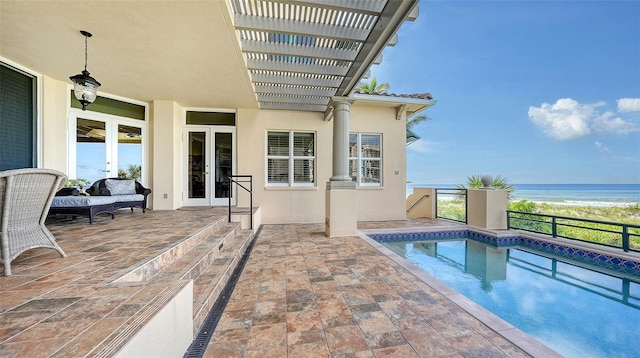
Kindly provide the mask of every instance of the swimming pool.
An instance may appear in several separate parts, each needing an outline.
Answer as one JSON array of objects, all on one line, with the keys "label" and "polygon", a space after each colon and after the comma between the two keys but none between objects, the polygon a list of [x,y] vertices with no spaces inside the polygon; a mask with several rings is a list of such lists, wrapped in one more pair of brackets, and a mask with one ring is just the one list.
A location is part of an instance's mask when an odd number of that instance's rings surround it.
[{"label": "swimming pool", "polygon": [[640,335],[640,263],[630,260],[549,243],[532,243],[530,239],[519,237],[497,238],[467,230],[453,232],[373,234],[368,235],[418,267],[498,316],[566,357],[632,357],[638,355],[637,339]]}]

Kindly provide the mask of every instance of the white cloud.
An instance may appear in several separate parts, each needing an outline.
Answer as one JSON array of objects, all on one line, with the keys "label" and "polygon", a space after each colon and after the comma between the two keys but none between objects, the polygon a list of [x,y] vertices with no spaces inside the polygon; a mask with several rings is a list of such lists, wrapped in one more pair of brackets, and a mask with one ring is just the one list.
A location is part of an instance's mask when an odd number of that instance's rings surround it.
[{"label": "white cloud", "polygon": [[429,141],[426,141],[422,139],[418,140],[419,141],[414,142],[407,147],[408,150],[413,152],[420,153],[433,153],[434,151],[434,143]]},{"label": "white cloud", "polygon": [[528,115],[531,121],[542,130],[545,134],[558,140],[568,140],[586,136],[595,133],[627,133],[639,130],[638,125],[615,116],[612,112],[599,113],[597,108],[606,105],[602,101],[590,104],[582,104],[570,98],[559,99],[555,104],[544,103],[539,107],[529,107]]},{"label": "white cloud", "polygon": [[599,115],[594,117],[592,123],[592,129],[597,132],[603,132],[621,134],[632,132],[638,130],[638,128],[633,122],[626,121],[619,117],[615,117],[615,114],[608,112],[603,113],[605,114]]},{"label": "white cloud", "polygon": [[609,149],[602,143],[596,140],[595,145],[598,151],[603,152],[609,152]]},{"label": "white cloud", "polygon": [[617,100],[618,110],[618,111],[623,113],[628,112],[636,112],[640,111],[640,98],[622,98]]},{"label": "white cloud", "polygon": [[544,133],[556,139],[563,140],[571,139],[585,136],[591,133],[589,121],[593,115],[595,107],[601,105],[601,103],[597,103],[593,105],[582,105],[569,97],[564,99],[560,99],[554,104],[543,103],[541,107],[530,107],[528,114],[533,123],[542,129]]}]

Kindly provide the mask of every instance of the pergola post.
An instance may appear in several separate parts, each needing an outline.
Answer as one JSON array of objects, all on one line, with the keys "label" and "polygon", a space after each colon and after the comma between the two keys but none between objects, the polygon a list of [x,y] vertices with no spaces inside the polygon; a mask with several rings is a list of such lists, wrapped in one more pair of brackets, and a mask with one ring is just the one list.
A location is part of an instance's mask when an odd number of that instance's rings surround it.
[{"label": "pergola post", "polygon": [[349,129],[350,107],[354,100],[341,97],[334,97],[331,105],[334,109],[333,114],[333,171],[330,180],[326,183],[325,204],[325,235],[332,237],[357,235],[357,200],[356,183],[352,181],[349,172]]}]

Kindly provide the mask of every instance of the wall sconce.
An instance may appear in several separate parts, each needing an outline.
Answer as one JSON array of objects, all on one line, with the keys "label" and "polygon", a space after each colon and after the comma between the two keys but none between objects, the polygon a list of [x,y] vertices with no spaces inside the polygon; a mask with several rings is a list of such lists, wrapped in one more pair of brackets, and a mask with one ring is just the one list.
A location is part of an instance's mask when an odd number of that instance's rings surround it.
[{"label": "wall sconce", "polygon": [[85,37],[85,66],[83,71],[80,73],[69,78],[74,84],[74,93],[76,98],[82,105],[82,110],[84,111],[88,105],[94,102],[97,96],[97,88],[101,86],[99,82],[93,78],[87,70],[87,41],[88,37],[92,37],[92,34],[83,30],[79,32]]}]

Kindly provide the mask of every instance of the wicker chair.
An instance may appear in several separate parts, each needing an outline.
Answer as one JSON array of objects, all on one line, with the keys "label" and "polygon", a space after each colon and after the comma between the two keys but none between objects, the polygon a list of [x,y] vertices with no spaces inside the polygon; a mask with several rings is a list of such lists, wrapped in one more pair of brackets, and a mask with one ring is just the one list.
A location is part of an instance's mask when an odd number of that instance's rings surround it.
[{"label": "wicker chair", "polygon": [[63,258],[67,256],[56,242],[55,238],[45,226],[45,222],[51,203],[56,192],[63,187],[67,179],[66,175],[56,170],[29,168],[4,171],[0,171],[0,231],[1,253],[0,262],[4,263],[4,274],[7,276],[11,275],[10,263],[19,255],[27,250],[35,248],[49,248],[57,250]]}]

